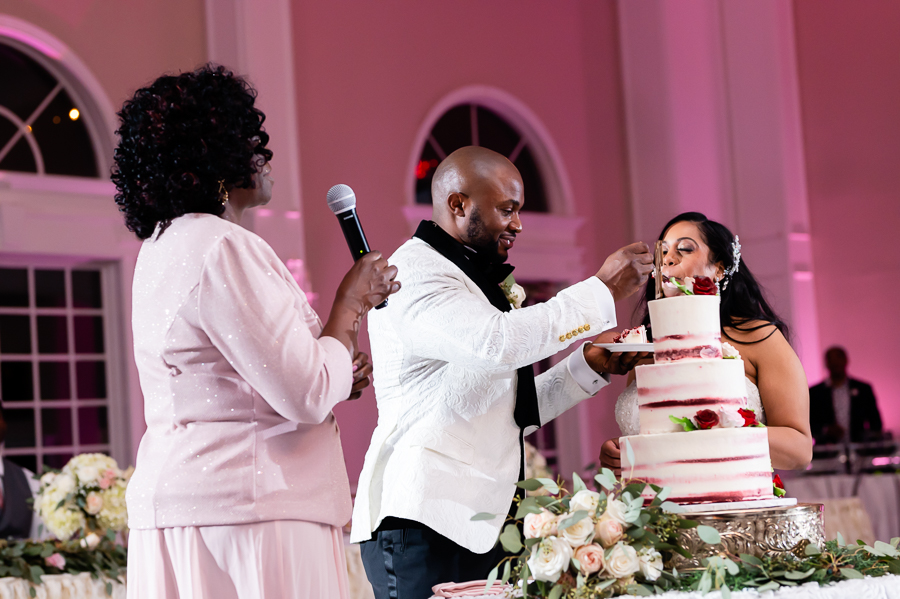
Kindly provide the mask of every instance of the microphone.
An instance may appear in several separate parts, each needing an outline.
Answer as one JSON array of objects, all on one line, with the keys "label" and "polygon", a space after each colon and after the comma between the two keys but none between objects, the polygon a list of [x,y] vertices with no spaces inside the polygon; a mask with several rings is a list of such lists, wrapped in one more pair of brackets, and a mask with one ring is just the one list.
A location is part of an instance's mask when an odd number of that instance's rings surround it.
[{"label": "microphone", "polygon": [[[327,194],[327,203],[330,210],[334,213],[338,220],[354,261],[358,260],[364,255],[371,251],[356,211],[356,197],[354,191],[348,185],[338,184],[330,188]],[[387,304],[387,299],[376,307],[376,309],[384,308]]]}]

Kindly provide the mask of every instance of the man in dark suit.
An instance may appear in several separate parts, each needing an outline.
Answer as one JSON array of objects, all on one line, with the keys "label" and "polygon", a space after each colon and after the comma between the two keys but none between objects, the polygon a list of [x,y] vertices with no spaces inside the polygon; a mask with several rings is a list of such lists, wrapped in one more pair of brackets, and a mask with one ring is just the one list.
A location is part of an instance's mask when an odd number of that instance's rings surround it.
[{"label": "man in dark suit", "polygon": [[872,388],[868,383],[847,377],[848,356],[843,347],[833,346],[826,351],[825,363],[829,373],[829,378],[810,389],[810,419],[812,433],[817,443],[861,442],[881,439],[882,422]]},{"label": "man in dark suit", "polygon": [[39,484],[32,473],[2,456],[7,427],[3,414],[2,406],[0,406],[0,539],[14,538],[18,539],[29,538],[38,538],[40,529],[40,520],[33,510],[32,499]]}]

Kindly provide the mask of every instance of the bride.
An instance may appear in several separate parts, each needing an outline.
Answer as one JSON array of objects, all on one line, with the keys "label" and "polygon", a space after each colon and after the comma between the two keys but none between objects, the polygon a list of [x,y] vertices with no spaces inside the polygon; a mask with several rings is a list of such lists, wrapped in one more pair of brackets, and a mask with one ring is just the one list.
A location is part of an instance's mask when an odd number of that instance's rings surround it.
[{"label": "bride", "polygon": [[[760,286],[740,257],[740,248],[731,232],[722,224],[709,220],[702,213],[688,212],[676,216],[665,226],[659,239],[663,242],[662,274],[681,282],[686,277],[706,276],[716,280],[721,290],[720,315],[723,339],[738,349],[744,364],[749,405],[756,413],[759,420],[767,425],[770,453],[773,467],[779,469],[801,469],[811,461],[812,439],[809,423],[809,400],[807,380],[799,359],[788,342],[788,327],[775,313],[764,298]],[[616,418],[623,436],[639,434],[637,391],[632,370],[628,379],[629,385],[619,397],[616,406]],[[621,468],[619,439],[608,439],[601,447],[600,464],[619,473]],[[650,279],[638,309],[643,309],[643,325],[650,325],[646,302],[655,298],[655,283]],[[679,292],[672,287],[666,290],[667,295]]]}]

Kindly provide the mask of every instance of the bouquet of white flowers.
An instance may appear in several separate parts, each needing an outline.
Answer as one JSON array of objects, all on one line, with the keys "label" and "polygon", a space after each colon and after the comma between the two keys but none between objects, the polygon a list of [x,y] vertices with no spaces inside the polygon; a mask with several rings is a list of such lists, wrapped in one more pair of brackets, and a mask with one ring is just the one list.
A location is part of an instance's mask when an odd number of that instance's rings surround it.
[{"label": "bouquet of white flowers", "polygon": [[120,470],[115,460],[103,454],[82,454],[72,458],[60,472],[50,471],[43,474],[36,502],[37,510],[50,532],[60,540],[67,540],[77,533],[80,537],[98,538],[110,530],[118,532],[126,528],[127,518],[125,491],[132,469],[125,471]]}]

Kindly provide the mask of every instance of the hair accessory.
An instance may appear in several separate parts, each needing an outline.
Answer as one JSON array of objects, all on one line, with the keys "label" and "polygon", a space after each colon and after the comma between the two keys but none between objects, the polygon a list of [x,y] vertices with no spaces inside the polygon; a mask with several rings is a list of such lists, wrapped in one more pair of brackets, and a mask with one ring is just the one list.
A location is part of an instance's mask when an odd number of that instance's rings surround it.
[{"label": "hair accessory", "polygon": [[733,262],[732,266],[724,271],[722,286],[722,290],[726,289],[731,277],[739,270],[741,255],[741,246],[738,235],[735,235],[734,240],[732,243],[733,255]]},{"label": "hair accessory", "polygon": [[228,193],[224,185],[224,178],[223,180],[219,180],[219,184],[218,193],[220,197],[220,203],[224,206],[228,202],[229,198]]}]

